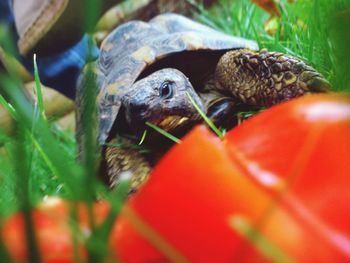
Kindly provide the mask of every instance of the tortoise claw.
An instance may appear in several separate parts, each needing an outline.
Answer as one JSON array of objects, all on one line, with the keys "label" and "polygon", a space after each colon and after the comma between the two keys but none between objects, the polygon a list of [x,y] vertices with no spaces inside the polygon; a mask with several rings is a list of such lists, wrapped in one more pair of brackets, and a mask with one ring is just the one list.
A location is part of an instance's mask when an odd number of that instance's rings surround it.
[{"label": "tortoise claw", "polygon": [[331,87],[330,83],[328,81],[321,77],[313,77],[308,81],[306,82],[307,86],[311,92],[326,92],[330,91]]}]

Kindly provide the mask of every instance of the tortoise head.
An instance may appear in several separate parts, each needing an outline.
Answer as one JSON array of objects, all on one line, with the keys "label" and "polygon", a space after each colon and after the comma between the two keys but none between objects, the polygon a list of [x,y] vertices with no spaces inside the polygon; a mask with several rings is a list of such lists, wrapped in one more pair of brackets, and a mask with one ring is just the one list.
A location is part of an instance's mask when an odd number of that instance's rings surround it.
[{"label": "tortoise head", "polygon": [[199,121],[200,116],[188,97],[191,96],[197,105],[204,111],[204,107],[199,97],[186,76],[178,70],[170,68],[166,68],[155,72],[148,76],[134,83],[129,92],[123,96],[122,105],[125,110],[125,116],[127,124],[135,134],[140,134],[146,127],[145,123],[149,122],[168,132],[180,130],[185,127],[191,126]]}]

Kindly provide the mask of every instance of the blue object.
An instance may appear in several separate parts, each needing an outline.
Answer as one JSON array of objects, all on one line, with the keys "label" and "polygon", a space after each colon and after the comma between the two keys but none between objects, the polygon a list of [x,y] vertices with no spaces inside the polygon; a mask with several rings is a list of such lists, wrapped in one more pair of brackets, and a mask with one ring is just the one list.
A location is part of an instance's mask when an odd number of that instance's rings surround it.
[{"label": "blue object", "polygon": [[[37,60],[40,78],[43,84],[56,90],[68,97],[74,99],[76,91],[76,82],[88,58],[88,52],[89,48],[88,43],[88,37],[85,35],[76,45],[65,51],[49,57],[39,58]],[[0,0],[0,22],[8,26],[13,35],[16,42],[18,39],[18,34],[15,28],[12,7],[12,0]],[[29,72],[34,73],[33,65],[33,60],[24,58],[18,53],[17,58],[25,67]],[[93,59],[97,58],[100,50],[96,47],[93,47],[92,54]]]}]

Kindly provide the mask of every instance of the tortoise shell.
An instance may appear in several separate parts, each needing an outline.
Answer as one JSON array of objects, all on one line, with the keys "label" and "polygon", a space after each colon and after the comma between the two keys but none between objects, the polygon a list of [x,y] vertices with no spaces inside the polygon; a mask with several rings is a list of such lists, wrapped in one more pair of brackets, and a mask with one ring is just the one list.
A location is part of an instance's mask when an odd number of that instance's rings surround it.
[{"label": "tortoise shell", "polygon": [[[98,132],[98,141],[102,145],[107,141],[121,105],[121,98],[132,86],[134,82],[150,74],[155,71],[166,67],[175,68],[183,72],[189,79],[196,90],[200,90],[204,81],[209,75],[214,73],[216,65],[222,54],[231,49],[249,48],[254,50],[258,49],[257,42],[227,35],[177,14],[168,13],[157,16],[148,22],[136,21],[130,21],[116,28],[102,43],[100,56],[96,63],[98,112],[99,127]],[[77,102],[81,101],[83,88],[79,87],[77,95]],[[78,119],[81,119],[82,109],[78,106]],[[78,121],[78,135],[80,126]]]}]

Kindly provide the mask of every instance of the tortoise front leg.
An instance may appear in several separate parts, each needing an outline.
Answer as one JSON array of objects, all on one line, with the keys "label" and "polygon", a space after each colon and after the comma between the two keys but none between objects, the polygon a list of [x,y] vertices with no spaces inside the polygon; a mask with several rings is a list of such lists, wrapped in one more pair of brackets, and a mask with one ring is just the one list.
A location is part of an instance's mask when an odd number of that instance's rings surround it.
[{"label": "tortoise front leg", "polygon": [[224,93],[228,93],[242,102],[254,106],[270,106],[302,95],[307,93],[324,92],[330,90],[330,84],[322,75],[299,59],[293,57],[288,55],[276,52],[269,52],[265,50],[258,52],[247,49],[239,49],[226,52],[220,59],[217,66],[215,74],[215,85],[218,90]]},{"label": "tortoise front leg", "polygon": [[100,177],[111,189],[115,189],[118,185],[122,176],[130,176],[130,189],[129,193],[133,193],[137,191],[143,184],[146,181],[151,170],[151,166],[144,156],[139,148],[134,145],[131,141],[125,138],[118,136],[118,137],[109,142],[105,147],[103,154],[103,160],[101,164],[100,171]]}]

